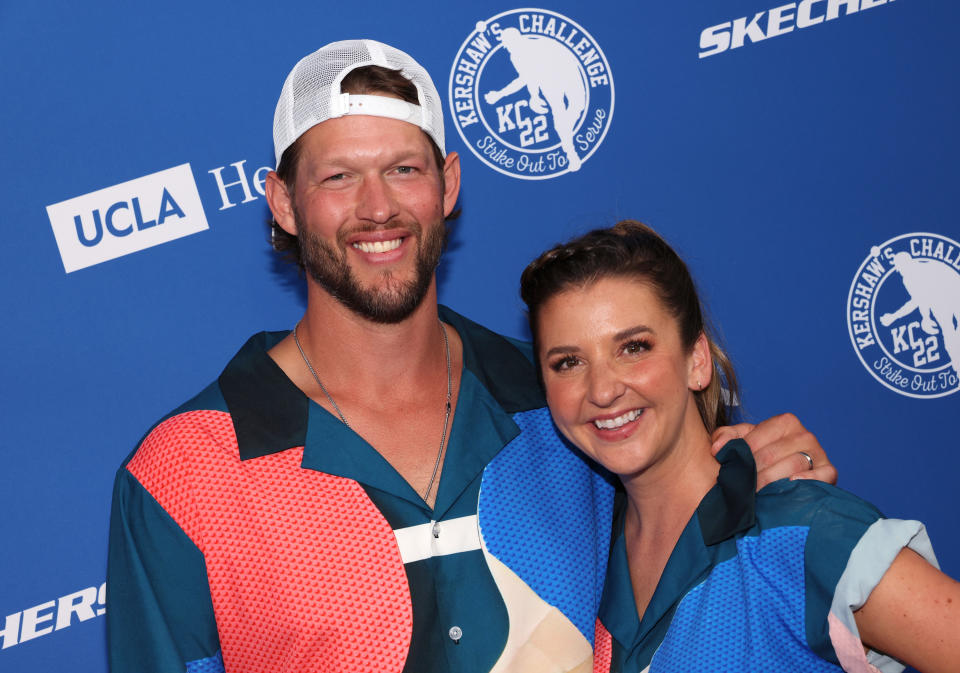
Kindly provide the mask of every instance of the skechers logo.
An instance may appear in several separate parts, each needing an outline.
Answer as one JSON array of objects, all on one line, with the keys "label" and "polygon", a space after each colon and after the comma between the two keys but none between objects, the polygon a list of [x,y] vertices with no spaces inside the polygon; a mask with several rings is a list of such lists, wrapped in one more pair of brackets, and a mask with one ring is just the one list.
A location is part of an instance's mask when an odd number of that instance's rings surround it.
[{"label": "skechers logo", "polygon": [[68,273],[208,229],[208,225],[190,165],[187,163],[48,206],[47,211],[65,269]]},{"label": "skechers logo", "polygon": [[842,7],[844,16],[892,2],[894,0],[801,0],[797,2],[791,2],[769,10],[756,12],[752,19],[747,16],[706,28],[701,33],[699,59],[791,32],[795,29],[804,29],[824,22],[839,19]]},{"label": "skechers logo", "polygon": [[8,615],[4,619],[0,616],[0,649],[5,649],[74,625],[106,614],[106,582],[98,586],[92,586]]}]

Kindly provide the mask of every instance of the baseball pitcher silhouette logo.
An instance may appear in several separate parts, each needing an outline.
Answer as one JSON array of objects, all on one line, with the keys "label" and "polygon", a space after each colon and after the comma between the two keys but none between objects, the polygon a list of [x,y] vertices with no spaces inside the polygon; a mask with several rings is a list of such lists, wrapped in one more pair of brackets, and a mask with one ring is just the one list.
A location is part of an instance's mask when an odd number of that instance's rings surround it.
[{"label": "baseball pitcher silhouette logo", "polygon": [[602,142],[612,119],[614,97],[612,74],[602,50],[584,29],[567,17],[541,8],[507,11],[477,24],[476,30],[467,37],[455,59],[450,78],[450,106],[458,132],[477,157],[499,172],[523,179],[544,179],[579,170]]},{"label": "baseball pitcher silhouette logo", "polygon": [[851,286],[847,309],[848,325],[855,350],[868,371],[888,388],[904,395],[920,398],[939,397],[953,393],[960,387],[960,243],[941,235],[929,233],[909,233],[871,247],[870,254],[860,267]]}]

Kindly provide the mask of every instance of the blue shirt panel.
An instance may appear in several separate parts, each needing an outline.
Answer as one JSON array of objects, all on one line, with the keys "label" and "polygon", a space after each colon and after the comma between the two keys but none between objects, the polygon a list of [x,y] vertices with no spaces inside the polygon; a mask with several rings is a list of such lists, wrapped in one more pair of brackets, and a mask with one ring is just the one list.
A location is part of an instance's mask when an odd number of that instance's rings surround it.
[{"label": "blue shirt panel", "polygon": [[741,440],[729,443],[718,456],[721,466],[718,484],[707,494],[679,538],[642,620],[636,613],[623,534],[622,494],[618,509],[600,618],[613,637],[612,671],[641,671],[649,665],[651,671],[754,671],[777,670],[832,671],[840,670],[825,627],[833,592],[850,554],[862,535],[881,515],[870,504],[828,485],[796,481],[775,482],[755,495],[750,477],[755,478],[755,466],[748,447]]},{"label": "blue shirt panel", "polygon": [[560,438],[547,408],[514,414],[514,420],[522,432],[490,462],[485,471],[480,492],[479,523],[488,551],[511,569],[547,603],[557,608],[571,621],[590,643],[594,643],[597,611],[601,597],[609,546],[607,522],[611,521],[614,489],[607,476]]}]

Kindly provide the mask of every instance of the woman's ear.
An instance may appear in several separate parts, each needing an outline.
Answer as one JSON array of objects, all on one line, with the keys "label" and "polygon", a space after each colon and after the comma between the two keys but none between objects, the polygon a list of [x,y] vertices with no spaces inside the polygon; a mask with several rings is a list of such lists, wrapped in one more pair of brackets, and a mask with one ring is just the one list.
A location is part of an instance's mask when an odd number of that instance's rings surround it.
[{"label": "woman's ear", "polygon": [[689,357],[688,388],[695,391],[703,390],[710,384],[714,371],[710,349],[710,344],[705,334],[701,332],[694,344]]}]

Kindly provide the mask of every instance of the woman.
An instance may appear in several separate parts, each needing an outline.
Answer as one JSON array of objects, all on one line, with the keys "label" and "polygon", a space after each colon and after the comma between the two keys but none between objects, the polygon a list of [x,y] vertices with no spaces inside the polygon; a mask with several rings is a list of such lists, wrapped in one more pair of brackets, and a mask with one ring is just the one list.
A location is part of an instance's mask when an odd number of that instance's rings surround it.
[{"label": "woman", "polygon": [[580,450],[618,476],[623,483],[600,618],[612,638],[612,670],[689,671],[834,670],[901,671],[898,659],[925,671],[957,671],[956,644],[960,642],[960,585],[938,571],[923,525],[913,521],[886,520],[871,505],[829,485],[804,480],[775,482],[756,494],[754,461],[743,440],[732,441],[713,459],[710,450],[710,432],[728,421],[724,395],[737,396],[736,380],[728,359],[710,338],[692,279],[684,263],[658,235],[643,224],[625,220],[611,229],[597,230],[544,253],[524,270],[521,282],[549,406],[558,427]]}]

